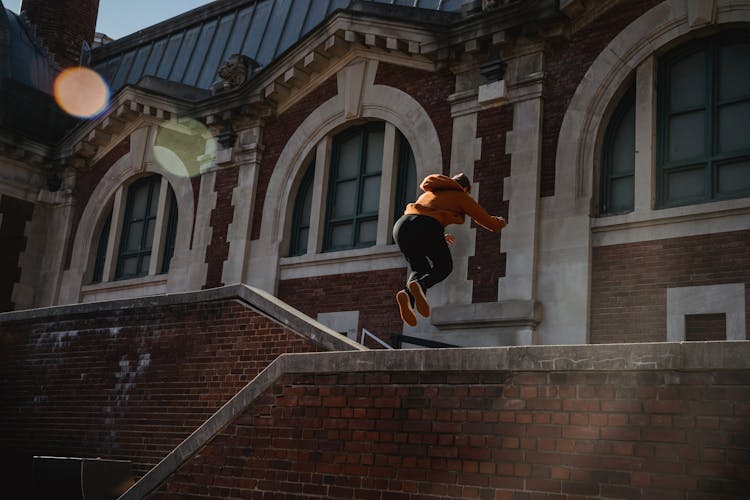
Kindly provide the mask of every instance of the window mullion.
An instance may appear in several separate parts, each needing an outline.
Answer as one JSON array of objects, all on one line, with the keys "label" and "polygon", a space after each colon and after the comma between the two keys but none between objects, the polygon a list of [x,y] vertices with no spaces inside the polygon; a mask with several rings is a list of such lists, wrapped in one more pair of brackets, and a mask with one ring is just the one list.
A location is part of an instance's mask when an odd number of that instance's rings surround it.
[{"label": "window mullion", "polygon": [[117,253],[117,249],[119,249],[121,236],[125,213],[126,191],[127,187],[123,185],[118,188],[115,194],[115,199],[113,204],[112,215],[110,230],[107,246],[105,262],[103,270],[101,282],[107,282],[111,281],[115,278],[116,266],[118,258]]},{"label": "window mullion", "polygon": [[636,72],[635,95],[635,156],[633,176],[633,208],[635,212],[647,211],[653,209],[654,178],[651,174],[656,158],[654,154],[654,121],[656,106],[656,96],[655,77],[656,59],[652,56],[638,66]]},{"label": "window mullion", "polygon": [[167,204],[169,200],[169,184],[163,176],[160,181],[159,190],[159,196],[157,202],[157,209],[153,239],[152,244],[151,257],[148,275],[156,275],[161,267],[164,254],[164,244],[166,232],[166,226]]},{"label": "window mullion", "polygon": [[704,195],[704,200],[709,201],[714,199],[716,190],[714,179],[714,163],[713,158],[718,150],[718,144],[719,138],[717,133],[718,107],[716,103],[718,102],[718,87],[717,83],[719,76],[718,60],[719,61],[718,53],[720,44],[715,43],[711,43],[707,72],[707,109],[706,144],[709,149],[706,160],[706,169],[704,177],[705,186]]},{"label": "window mullion", "polygon": [[379,212],[376,241],[376,245],[385,245],[389,243],[392,237],[392,223],[395,207],[393,194],[396,190],[397,170],[397,149],[396,130],[395,126],[390,123],[386,123],[384,133],[380,189]]},{"label": "window mullion", "polygon": [[357,243],[359,238],[359,233],[360,217],[362,213],[362,209],[365,172],[366,167],[369,132],[369,127],[364,126],[360,132],[360,145],[358,166],[356,182],[357,183],[356,196],[352,223],[351,242],[351,248],[357,247]]}]

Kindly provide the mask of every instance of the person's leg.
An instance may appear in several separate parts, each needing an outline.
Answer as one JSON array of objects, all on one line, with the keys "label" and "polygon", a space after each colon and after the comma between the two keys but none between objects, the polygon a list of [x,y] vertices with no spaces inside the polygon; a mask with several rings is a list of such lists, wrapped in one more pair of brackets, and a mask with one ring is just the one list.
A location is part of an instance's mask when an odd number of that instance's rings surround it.
[{"label": "person's leg", "polygon": [[446,277],[452,269],[452,262],[449,249],[445,240],[443,227],[437,220],[423,216],[416,216],[408,222],[403,223],[408,230],[403,230],[393,233],[398,235],[397,241],[413,271],[409,277],[406,289],[412,300],[412,304],[422,316],[426,317],[430,316],[430,307],[425,296],[426,290]]},{"label": "person's leg", "polygon": [[425,291],[435,285],[443,281],[449,276],[453,269],[452,257],[448,246],[443,236],[439,242],[435,242],[427,256],[432,263],[430,272],[420,277],[419,281]]},{"label": "person's leg", "polygon": [[[418,224],[415,224],[416,217],[412,215],[403,215],[395,224],[393,230],[393,236],[394,240],[398,245],[408,264],[412,271],[407,282],[423,273],[429,271],[429,264],[427,260],[418,250],[418,239],[416,236],[419,230]],[[414,297],[406,287],[396,293],[396,300],[398,305],[401,318],[408,326],[416,326],[417,322],[416,316],[413,310],[415,303]]]}]

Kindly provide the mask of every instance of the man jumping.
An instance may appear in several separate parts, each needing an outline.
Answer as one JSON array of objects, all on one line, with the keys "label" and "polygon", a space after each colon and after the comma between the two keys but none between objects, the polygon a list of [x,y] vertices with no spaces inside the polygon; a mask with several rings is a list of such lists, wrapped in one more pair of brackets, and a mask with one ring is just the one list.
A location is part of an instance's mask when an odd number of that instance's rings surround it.
[{"label": "man jumping", "polygon": [[444,232],[445,225],[454,224],[462,224],[467,214],[481,226],[493,232],[498,232],[508,224],[503,217],[489,215],[470,195],[471,184],[467,176],[462,173],[452,177],[436,174],[430,175],[424,179],[420,186],[424,193],[413,203],[408,204],[403,215],[398,219],[393,228],[393,237],[412,270],[408,278],[406,287],[395,294],[402,320],[409,326],[416,326],[417,320],[414,308],[424,317],[430,316],[430,307],[425,296],[427,290],[449,276],[453,269],[452,258],[448,245],[453,244],[455,237]]}]

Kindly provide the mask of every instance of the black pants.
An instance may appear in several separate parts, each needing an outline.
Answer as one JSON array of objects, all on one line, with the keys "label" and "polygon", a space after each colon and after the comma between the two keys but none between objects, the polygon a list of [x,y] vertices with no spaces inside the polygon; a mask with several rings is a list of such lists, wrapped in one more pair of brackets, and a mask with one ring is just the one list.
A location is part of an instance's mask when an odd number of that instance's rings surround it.
[{"label": "black pants", "polygon": [[401,251],[404,255],[412,270],[409,281],[417,279],[424,291],[447,278],[452,271],[453,267],[451,254],[445,239],[444,228],[437,220],[427,216],[417,215],[403,215],[395,224],[393,230],[393,236]]}]

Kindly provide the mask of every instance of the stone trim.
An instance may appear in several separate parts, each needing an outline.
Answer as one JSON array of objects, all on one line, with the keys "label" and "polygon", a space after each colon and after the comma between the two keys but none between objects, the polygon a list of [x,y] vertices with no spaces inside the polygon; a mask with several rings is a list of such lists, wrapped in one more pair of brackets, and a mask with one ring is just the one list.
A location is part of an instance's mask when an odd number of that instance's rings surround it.
[{"label": "stone trim", "polygon": [[326,373],[389,371],[439,371],[443,372],[480,371],[503,371],[512,372],[535,371],[705,371],[730,369],[745,370],[750,368],[750,342],[725,342],[710,342],[589,345],[561,346],[537,346],[455,349],[379,350],[359,352],[339,352],[281,355],[127,491],[119,500],[127,500],[144,498],[238,417],[277,380],[286,374],[297,373],[319,374]]},{"label": "stone trim", "polygon": [[745,312],[745,283],[732,284],[671,288],[667,288],[667,341],[672,342],[685,341],[685,316],[692,314],[703,314],[726,313],[726,340],[747,340]]}]

